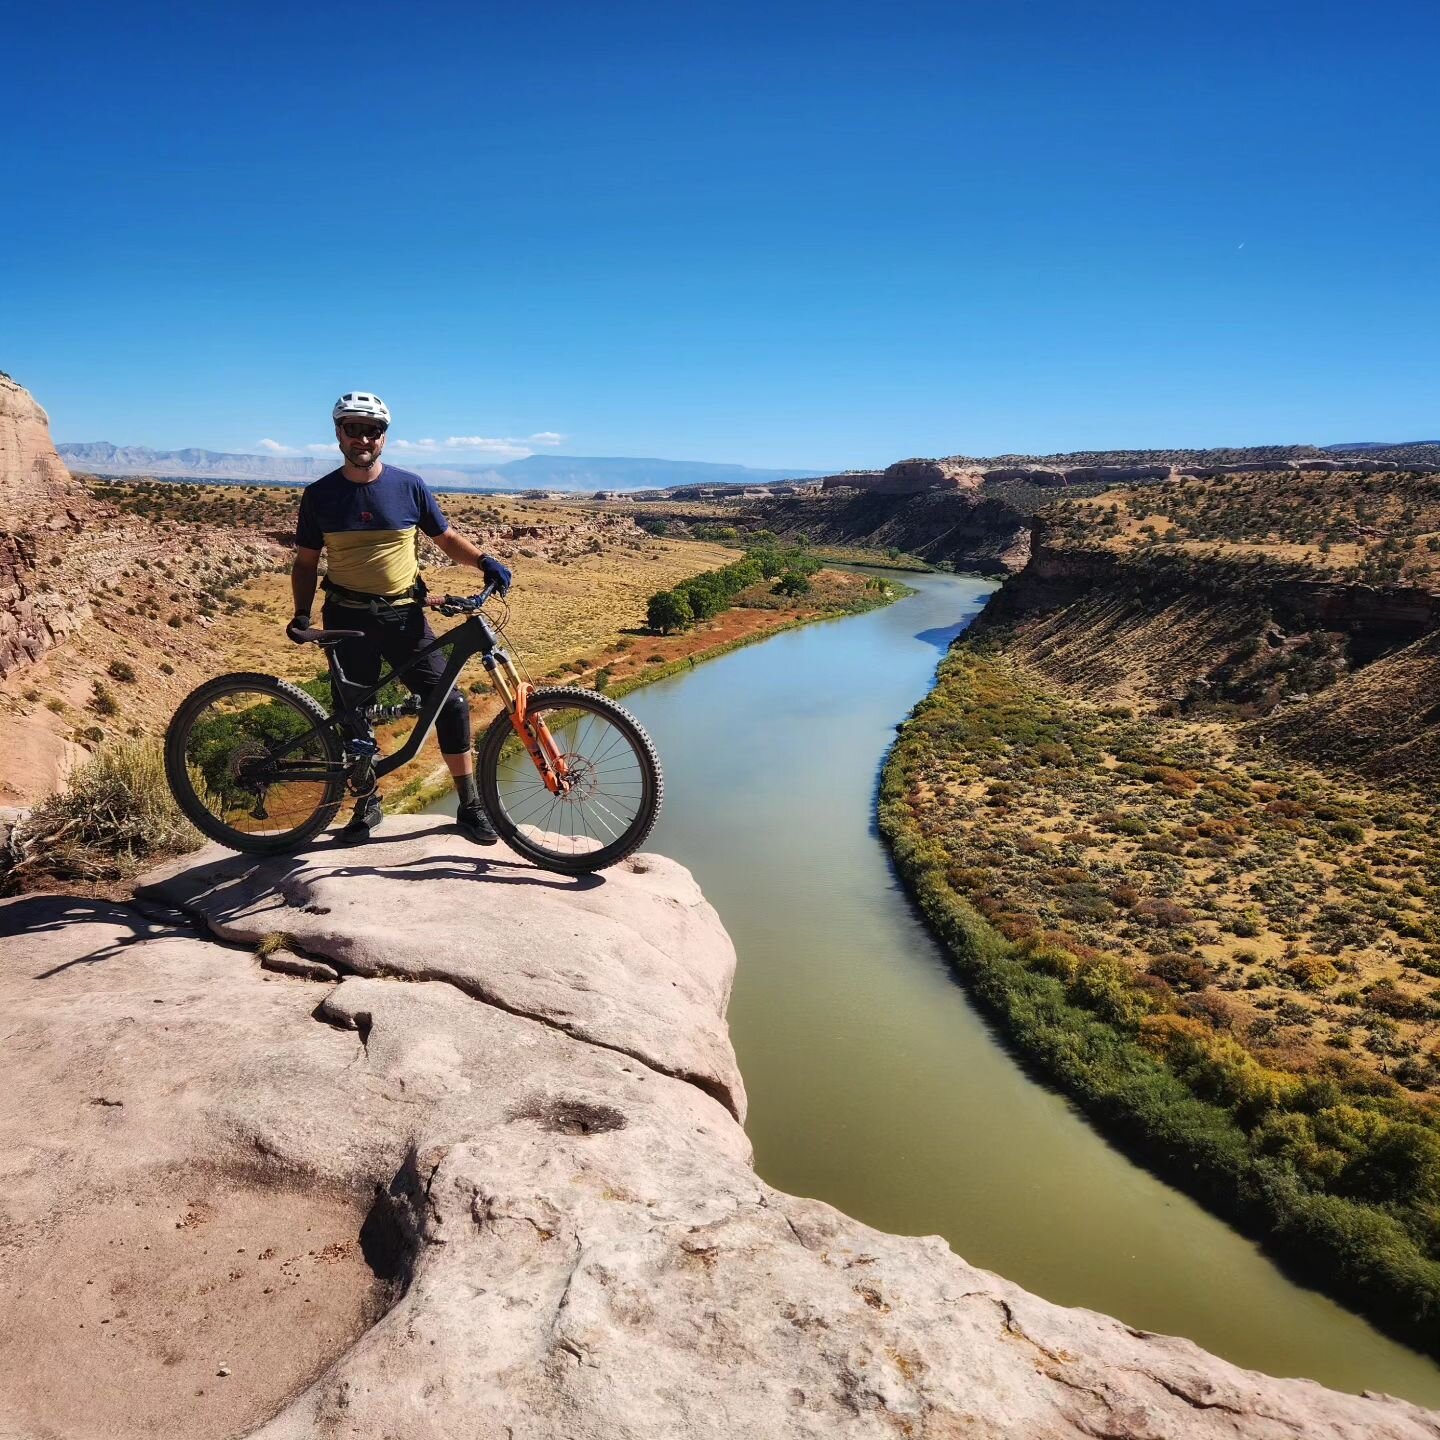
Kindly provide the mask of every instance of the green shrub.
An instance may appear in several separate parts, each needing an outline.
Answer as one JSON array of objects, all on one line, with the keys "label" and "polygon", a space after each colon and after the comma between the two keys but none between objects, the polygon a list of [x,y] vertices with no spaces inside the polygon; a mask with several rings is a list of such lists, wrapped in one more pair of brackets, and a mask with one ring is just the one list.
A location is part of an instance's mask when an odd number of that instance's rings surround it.
[{"label": "green shrub", "polygon": [[1305,989],[1322,989],[1339,979],[1339,972],[1333,963],[1325,957],[1312,955],[1299,957],[1283,966],[1284,973]]},{"label": "green shrub", "polygon": [[653,633],[668,634],[687,628],[694,623],[695,616],[688,597],[675,590],[660,592],[652,596],[647,607],[647,626]]}]

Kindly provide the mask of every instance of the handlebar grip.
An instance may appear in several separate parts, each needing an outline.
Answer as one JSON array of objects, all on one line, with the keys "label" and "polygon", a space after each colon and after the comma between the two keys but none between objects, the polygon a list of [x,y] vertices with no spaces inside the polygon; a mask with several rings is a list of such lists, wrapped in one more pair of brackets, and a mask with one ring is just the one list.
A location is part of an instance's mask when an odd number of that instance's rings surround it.
[{"label": "handlebar grip", "polygon": [[464,611],[478,611],[495,595],[500,592],[500,587],[493,583],[486,586],[480,594],[468,597],[449,595],[437,598],[428,598],[423,602],[426,607],[439,610]]}]

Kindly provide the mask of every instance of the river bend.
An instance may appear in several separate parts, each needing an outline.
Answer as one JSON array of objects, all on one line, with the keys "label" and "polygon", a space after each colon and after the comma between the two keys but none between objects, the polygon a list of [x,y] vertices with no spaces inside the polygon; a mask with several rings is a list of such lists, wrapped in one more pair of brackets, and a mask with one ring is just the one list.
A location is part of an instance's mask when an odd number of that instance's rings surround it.
[{"label": "river bend", "polygon": [[665,812],[647,845],[688,865],[733,937],[740,962],[728,1022],[752,1103],[747,1124],[763,1179],[788,1192],[820,1198],[879,1229],[902,1234],[939,1234],[960,1254],[1051,1300],[1105,1311],[1136,1327],[1183,1335],[1241,1365],[1354,1391],[1374,1389],[1440,1407],[1440,1367],[1386,1338],[1332,1301],[1289,1281],[1251,1242],[1107,1145],[1063,1097],[1025,1075],[976,1011],[900,886],[874,825],[877,776],[897,724],[929,689],[944,649],[980,610],[995,584],[975,577],[905,576],[920,593],[879,611],[783,633],[626,697],[658,746],[667,774]]}]

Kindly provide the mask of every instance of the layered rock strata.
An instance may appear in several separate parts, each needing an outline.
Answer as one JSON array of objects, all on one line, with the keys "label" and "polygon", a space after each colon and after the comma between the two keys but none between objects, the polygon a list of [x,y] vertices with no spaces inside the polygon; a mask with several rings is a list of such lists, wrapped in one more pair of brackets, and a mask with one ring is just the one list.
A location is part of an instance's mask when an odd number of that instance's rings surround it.
[{"label": "layered rock strata", "polygon": [[10,1102],[0,1120],[6,1303],[0,1310],[0,1432],[9,1437],[135,1436],[382,1437],[885,1437],[1330,1437],[1335,1440],[1436,1440],[1440,1419],[1410,1404],[1241,1371],[1190,1344],[1047,1303],[959,1259],[940,1240],[891,1237],[758,1180],[743,1129],[744,1098],[723,1022],[734,950],[687,871],[657,856],[582,882],[540,873],[500,851],[478,860],[431,820],[393,821],[362,851],[325,848],[263,863],[206,851],[153,876],[144,894],[203,921],[205,936],[165,912],[40,895],[0,905],[0,1000],[8,1027],[0,1071]]},{"label": "layered rock strata", "polygon": [[1033,518],[1029,560],[1021,573],[995,594],[981,618],[981,627],[1061,610],[1078,602],[1115,605],[1133,597],[1151,603],[1151,610],[1177,600],[1202,606],[1242,598],[1263,600],[1274,612],[1298,616],[1319,628],[1345,633],[1363,662],[1411,643],[1440,626],[1440,593],[1402,584],[1377,584],[1285,576],[1258,578],[1243,585],[1215,580],[1209,588],[1199,584],[1186,556],[1127,556],[1097,548],[1079,548],[1058,543],[1043,516]]},{"label": "layered rock strata", "polygon": [[873,487],[874,493],[888,496],[917,494],[936,491],[977,490],[982,482],[979,472],[968,464],[947,460],[912,459],[899,462],[888,467]]},{"label": "layered rock strata", "polygon": [[85,598],[53,589],[45,580],[51,558],[60,563],[68,536],[80,532],[98,509],[85,491],[73,481],[52,445],[47,414],[24,388],[0,375],[0,679],[60,643],[91,614]]},{"label": "layered rock strata", "polygon": [[0,532],[35,531],[67,528],[95,510],[92,500],[72,479],[56,451],[50,436],[48,416],[27,390],[6,377],[0,376]]}]

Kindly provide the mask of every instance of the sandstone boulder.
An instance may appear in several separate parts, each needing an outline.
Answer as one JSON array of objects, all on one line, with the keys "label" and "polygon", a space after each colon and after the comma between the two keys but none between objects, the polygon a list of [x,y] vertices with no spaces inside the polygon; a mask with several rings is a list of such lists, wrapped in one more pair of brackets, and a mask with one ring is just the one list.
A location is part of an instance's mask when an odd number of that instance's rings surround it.
[{"label": "sandstone boulder", "polygon": [[685,1078],[718,1098],[742,1121],[746,1100],[724,1018],[734,967],[734,951],[721,924],[686,870],[661,856],[635,858],[600,878],[549,875],[509,856],[483,860],[430,816],[392,816],[361,853],[342,846],[316,846],[301,856],[260,861],[212,847],[151,875],[144,893],[197,915],[215,935],[253,947],[270,934],[288,935],[296,948],[349,974],[443,981],[489,1004],[537,1017],[588,1042],[636,1056],[659,1071]]},{"label": "sandstone boulder", "polygon": [[40,582],[53,556],[61,559],[69,543],[61,541],[57,532],[78,530],[100,510],[80,485],[73,481],[52,445],[46,413],[23,387],[0,375],[0,678],[31,663],[61,641],[91,614],[85,598]]}]

